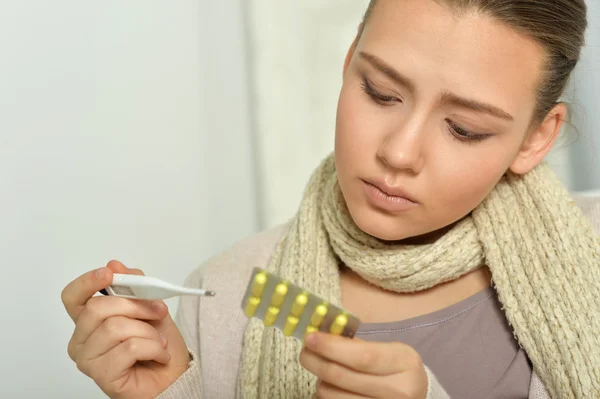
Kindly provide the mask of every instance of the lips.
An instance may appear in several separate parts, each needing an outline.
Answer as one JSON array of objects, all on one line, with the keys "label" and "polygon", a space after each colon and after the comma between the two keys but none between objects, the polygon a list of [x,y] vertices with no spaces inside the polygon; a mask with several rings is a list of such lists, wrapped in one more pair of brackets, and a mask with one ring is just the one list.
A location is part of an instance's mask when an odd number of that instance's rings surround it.
[{"label": "lips", "polygon": [[394,197],[400,199],[404,199],[414,203],[419,203],[413,196],[400,186],[392,186],[387,184],[384,180],[376,179],[369,179],[364,181],[365,183],[373,186],[384,194],[390,197]]}]

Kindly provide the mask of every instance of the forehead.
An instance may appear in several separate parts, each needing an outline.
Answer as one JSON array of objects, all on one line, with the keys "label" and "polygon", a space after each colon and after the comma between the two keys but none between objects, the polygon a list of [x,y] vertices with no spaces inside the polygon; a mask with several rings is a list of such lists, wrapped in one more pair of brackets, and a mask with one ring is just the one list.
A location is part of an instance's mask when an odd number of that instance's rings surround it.
[{"label": "forehead", "polygon": [[374,53],[414,81],[417,88],[426,91],[436,91],[445,90],[483,100],[494,99],[496,104],[516,113],[522,107],[532,108],[535,103],[537,89],[545,59],[545,51],[539,44],[529,37],[490,17],[472,12],[457,14],[442,2],[427,0],[381,0],[373,10],[359,44],[360,49]]}]

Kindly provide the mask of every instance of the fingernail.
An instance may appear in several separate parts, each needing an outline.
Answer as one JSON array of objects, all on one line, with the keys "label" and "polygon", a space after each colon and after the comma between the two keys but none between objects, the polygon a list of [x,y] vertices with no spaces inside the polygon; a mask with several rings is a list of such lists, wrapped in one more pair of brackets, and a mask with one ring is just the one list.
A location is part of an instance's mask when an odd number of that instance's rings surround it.
[{"label": "fingernail", "polygon": [[315,333],[311,333],[305,338],[306,346],[308,346],[310,348],[314,347],[316,343],[316,335]]},{"label": "fingernail", "polygon": [[96,278],[99,279],[103,279],[103,276],[104,278],[106,268],[102,267],[104,268],[97,269],[96,272]]},{"label": "fingernail", "polygon": [[162,333],[158,334],[160,335],[160,339],[164,347],[168,346],[167,345],[167,339]]},{"label": "fingernail", "polygon": [[151,304],[152,308],[157,311],[161,311],[162,310],[164,306],[162,302],[160,301],[153,301]]}]

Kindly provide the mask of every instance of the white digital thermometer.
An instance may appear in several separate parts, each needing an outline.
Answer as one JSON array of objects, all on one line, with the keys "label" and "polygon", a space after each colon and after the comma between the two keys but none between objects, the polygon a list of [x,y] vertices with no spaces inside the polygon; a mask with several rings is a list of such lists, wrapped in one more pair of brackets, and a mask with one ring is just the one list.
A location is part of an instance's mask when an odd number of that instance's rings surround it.
[{"label": "white digital thermometer", "polygon": [[183,287],[172,284],[153,277],[124,274],[114,274],[112,284],[105,289],[100,291],[104,295],[110,295],[133,299],[154,300],[161,300],[183,295],[206,296],[215,296],[215,292],[209,290]]}]

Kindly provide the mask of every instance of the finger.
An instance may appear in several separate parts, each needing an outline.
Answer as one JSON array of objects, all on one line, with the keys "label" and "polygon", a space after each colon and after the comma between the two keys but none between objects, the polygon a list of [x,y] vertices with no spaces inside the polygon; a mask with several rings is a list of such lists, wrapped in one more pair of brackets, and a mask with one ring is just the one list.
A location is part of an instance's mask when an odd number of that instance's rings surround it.
[{"label": "finger", "polygon": [[[129,268],[125,266],[125,265],[118,261],[111,261],[107,264],[107,268],[108,268],[114,272],[112,273],[127,274],[143,276],[146,274],[140,269],[134,268]],[[159,301],[162,303],[166,306],[167,305],[163,302],[165,301]]]},{"label": "finger", "polygon": [[322,381],[318,381],[315,397],[319,399],[358,399],[373,398],[370,396],[366,396],[346,391],[335,386]]},{"label": "finger", "polygon": [[[187,354],[186,346],[178,327],[170,315],[167,311],[166,316],[159,320],[147,322],[152,326],[169,340],[169,344],[172,348],[173,357],[172,361],[181,364],[187,364],[189,361],[189,357]],[[107,266],[116,273],[122,273],[138,275],[144,275],[144,273],[141,269],[128,268],[121,263],[116,261],[112,261]],[[164,301],[156,301],[162,303],[167,310],[167,306]]]},{"label": "finger", "polygon": [[306,340],[306,346],[314,352],[331,361],[363,373],[375,375],[390,375],[405,371],[419,364],[421,358],[416,351],[409,346],[398,342],[390,343],[371,342],[347,338],[324,333],[312,333]]},{"label": "finger", "polygon": [[122,373],[133,366],[137,361],[155,361],[162,364],[167,364],[170,359],[170,354],[161,343],[154,340],[132,337],[119,345],[105,355],[109,365],[112,365],[116,374]]},{"label": "finger", "polygon": [[[300,364],[307,370],[318,378],[322,382],[326,383],[335,387],[342,391],[351,392],[356,395],[361,395],[364,397],[379,397],[383,396],[385,386],[383,385],[385,376],[376,376],[364,374],[351,369],[322,357],[309,349],[305,348],[301,351],[300,360]],[[321,394],[317,396],[321,399]]]},{"label": "finger", "polygon": [[61,298],[65,308],[72,320],[76,321],[88,300],[98,291],[108,286],[112,282],[113,272],[107,268],[103,267],[86,273],[72,281],[64,288],[61,294]]},{"label": "finger", "polygon": [[102,325],[92,333],[87,341],[81,345],[80,355],[91,360],[102,356],[121,343],[133,337],[157,341],[165,348],[168,340],[154,328],[146,322],[140,320],[136,320],[121,316],[107,318]]},{"label": "finger", "polygon": [[101,384],[106,385],[119,379],[132,367],[139,361],[154,361],[163,364],[167,364],[171,356],[168,352],[158,341],[132,337],[114,348],[99,358],[90,360],[85,359],[77,363],[78,368],[83,372]]},{"label": "finger", "polygon": [[76,347],[84,343],[89,337],[106,319],[116,316],[122,316],[134,319],[153,321],[158,321],[164,318],[168,315],[168,310],[165,304],[161,301],[141,301],[113,296],[106,297],[95,297],[90,299],[77,319],[75,330],[68,348],[69,354],[73,359],[73,353]]},{"label": "finger", "polygon": [[123,274],[144,275],[143,271],[139,269],[129,268],[127,267],[122,263],[118,261],[114,260],[113,260],[109,262],[108,263],[106,267],[113,271],[113,273]]}]

